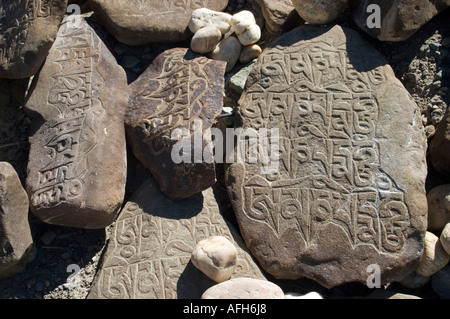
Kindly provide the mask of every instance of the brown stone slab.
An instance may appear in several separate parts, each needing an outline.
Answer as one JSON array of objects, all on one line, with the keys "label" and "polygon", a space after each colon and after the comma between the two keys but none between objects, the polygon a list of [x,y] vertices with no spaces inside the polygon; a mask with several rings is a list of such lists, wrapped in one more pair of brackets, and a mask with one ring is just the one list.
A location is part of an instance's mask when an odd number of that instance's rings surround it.
[{"label": "brown stone slab", "polygon": [[401,279],[416,268],[423,250],[423,238],[426,228],[427,203],[425,193],[425,182],[427,171],[425,160],[426,140],[418,108],[381,55],[377,52],[354,31],[337,26],[330,28],[303,26],[283,36],[261,55],[248,80],[246,89],[239,103],[238,121],[244,129],[279,129],[279,169],[271,172],[262,170],[261,162],[252,164],[248,161],[231,165],[227,173],[227,185],[240,228],[248,247],[264,269],[276,277],[288,279],[308,277],[329,288],[349,282],[367,282],[372,264],[380,267],[381,281],[385,283]]},{"label": "brown stone slab", "polygon": [[[212,127],[215,119],[221,112],[223,104],[224,80],[225,63],[221,61],[214,61],[183,48],[174,48],[166,51],[156,58],[151,66],[134,82],[130,86],[130,98],[129,109],[126,116],[126,128],[130,145],[136,157],[147,167],[158,182],[162,190],[166,195],[176,198],[187,198],[212,186],[216,182],[215,167],[211,149],[208,156],[203,156],[208,153],[207,147],[211,141],[204,133]],[[177,150],[183,149],[187,158],[173,158]]]},{"label": "brown stone slab", "polygon": [[230,240],[238,250],[236,271],[231,278],[247,277],[264,280],[265,278],[246,249],[242,240],[230,224],[223,218],[212,188],[184,200],[175,200],[163,195],[154,179],[150,179],[144,183],[122,210],[116,223],[103,259],[90,291],[88,299],[199,299],[206,290],[216,284],[191,263],[191,255],[198,242],[212,236],[222,236]]},{"label": "brown stone slab", "polygon": [[26,78],[35,75],[43,63],[56,37],[60,25],[64,17],[68,0],[62,0],[58,1],[50,0],[20,0],[10,1],[0,1],[0,78],[6,78],[17,79]]},{"label": "brown stone slab", "polygon": [[31,257],[34,249],[33,240],[28,219],[29,211],[29,204],[28,197],[24,189],[14,168],[8,162],[0,162],[0,280],[16,275],[22,271]]},{"label": "brown stone slab", "polygon": [[140,45],[149,43],[166,42],[177,42],[185,40],[192,34],[188,27],[191,16],[194,10],[201,8],[206,8],[217,11],[222,11],[228,6],[228,0],[90,0],[91,5],[96,15],[100,18],[111,33],[121,42],[130,45]]},{"label": "brown stone slab", "polygon": [[27,109],[39,115],[32,124],[36,128],[30,138],[31,145],[28,168],[27,191],[29,195],[32,212],[45,222],[71,227],[92,228],[103,228],[113,221],[121,207],[125,192],[126,172],[126,144],[123,120],[128,101],[127,81],[125,73],[86,20],[81,19],[77,25],[67,21],[63,24],[42,70],[33,85],[31,95],[26,104]]}]

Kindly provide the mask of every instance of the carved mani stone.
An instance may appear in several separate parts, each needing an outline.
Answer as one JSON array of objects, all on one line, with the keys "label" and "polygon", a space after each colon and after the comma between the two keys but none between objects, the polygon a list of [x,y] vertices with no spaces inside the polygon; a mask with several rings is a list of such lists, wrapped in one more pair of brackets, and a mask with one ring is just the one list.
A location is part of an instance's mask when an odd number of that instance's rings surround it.
[{"label": "carved mani stone", "polygon": [[212,127],[214,120],[221,113],[223,102],[225,62],[211,60],[182,48],[177,48],[166,51],[156,58],[151,66],[134,82],[130,86],[130,98],[129,109],[126,116],[126,128],[131,147],[135,155],[149,170],[158,182],[163,192],[167,195],[174,198],[187,198],[212,186],[216,182],[215,167],[211,139],[205,132]]},{"label": "carved mani stone", "polygon": [[223,218],[212,188],[187,199],[175,200],[163,195],[152,177],[145,182],[126,205],[120,214],[110,238],[103,260],[90,291],[89,299],[199,299],[206,290],[216,284],[191,263],[191,255],[198,242],[213,236],[223,236],[232,242],[238,250],[237,259],[237,266],[232,278],[247,277],[264,280],[264,276],[246,249],[242,240],[231,225]]},{"label": "carved mani stone", "polygon": [[238,119],[245,131],[252,128],[262,133],[262,129],[278,129],[279,139],[271,138],[269,142],[280,147],[271,157],[274,163],[278,156],[279,167],[277,171],[262,170],[263,164],[248,161],[231,165],[227,172],[226,182],[242,234],[249,248],[265,270],[277,277],[290,279],[309,277],[330,288],[348,282],[366,282],[370,274],[367,270],[373,263],[381,268],[381,280],[386,283],[404,277],[416,267],[423,250],[423,237],[425,232],[427,207],[425,192],[425,180],[427,173],[425,158],[426,141],[417,107],[381,55],[360,38],[356,32],[337,26],[331,29],[304,25],[284,35],[261,55],[247,82],[246,89],[239,103]]},{"label": "carved mani stone", "polygon": [[185,40],[192,34],[188,27],[193,11],[200,8],[206,8],[217,11],[222,11],[228,6],[228,0],[90,0],[91,5],[95,13],[104,23],[107,29],[121,42],[130,45],[139,45],[158,42],[177,42]]},{"label": "carved mani stone", "polygon": [[13,276],[21,272],[30,258],[34,250],[34,246],[28,219],[29,207],[29,203],[27,195],[14,168],[8,162],[0,162],[0,280]]},{"label": "carved mani stone", "polygon": [[17,79],[30,77],[36,74],[44,61],[56,37],[60,25],[63,20],[68,0],[62,0],[58,1],[50,0],[15,0],[13,1],[0,1],[0,78],[6,78]]},{"label": "carved mani stone", "polygon": [[128,101],[128,91],[126,75],[113,56],[85,19],[81,19],[76,24],[69,20],[64,22],[59,31],[58,36],[41,71],[37,80],[33,84],[30,97],[26,103],[26,108],[44,120],[35,119],[33,123],[34,128],[30,140],[30,154],[28,168],[27,186],[32,212],[42,220],[49,223],[70,227],[77,227],[91,229],[103,228],[113,221],[120,209],[124,198],[127,166],[126,161],[126,141],[123,121]]}]

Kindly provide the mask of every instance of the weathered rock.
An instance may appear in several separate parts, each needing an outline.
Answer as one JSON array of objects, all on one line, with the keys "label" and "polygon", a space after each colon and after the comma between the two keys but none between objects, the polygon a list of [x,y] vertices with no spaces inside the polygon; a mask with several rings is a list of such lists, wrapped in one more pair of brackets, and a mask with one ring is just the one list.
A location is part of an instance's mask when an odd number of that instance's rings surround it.
[{"label": "weathered rock", "polygon": [[226,63],[226,68],[225,73],[230,72],[236,65],[239,59],[241,53],[242,47],[238,39],[233,36],[229,36],[221,41],[209,56],[212,60],[225,61]]},{"label": "weathered rock", "polygon": [[189,28],[192,33],[195,33],[201,29],[209,26],[213,26],[220,30],[223,35],[230,31],[231,27],[231,20],[232,16],[227,13],[215,11],[205,8],[196,9],[192,14],[189,24]]},{"label": "weathered rock", "polygon": [[228,0],[197,0],[193,1],[187,0],[176,1],[172,0],[167,1],[153,0],[90,0],[91,5],[95,13],[103,22],[108,30],[121,42],[130,45],[140,45],[149,43],[168,42],[177,42],[185,40],[191,35],[189,28],[189,23],[194,10],[201,8],[206,8],[217,11],[221,11],[225,9],[228,4]]},{"label": "weathered rock", "polygon": [[431,277],[429,276],[422,276],[418,274],[414,271],[400,281],[399,282],[401,285],[409,289],[417,289],[423,287],[430,281]]},{"label": "weathered rock", "polygon": [[14,168],[8,162],[0,162],[0,280],[13,276],[21,272],[29,260],[34,250],[34,246],[28,219],[29,207],[29,203],[27,195]]},{"label": "weathered rock", "polygon": [[257,58],[262,54],[262,50],[260,46],[254,44],[252,45],[246,46],[242,48],[241,53],[239,57],[239,62],[246,64]]},{"label": "weathered rock", "polygon": [[192,263],[200,270],[215,282],[220,283],[230,279],[236,269],[237,261],[237,249],[227,238],[220,236],[215,236],[203,240],[199,242],[192,253]]},{"label": "weathered rock", "polygon": [[320,25],[327,24],[332,22],[343,16],[343,15],[348,9],[349,4],[349,0],[292,0],[293,5],[301,17],[307,22],[311,24],[315,24]]},{"label": "weathered rock", "polygon": [[[416,268],[423,250],[423,237],[426,230],[427,203],[425,193],[427,170],[425,158],[426,140],[419,116],[418,108],[382,56],[377,52],[354,31],[339,26],[324,28],[304,25],[286,34],[263,52],[247,81],[246,89],[242,95],[236,121],[258,147],[257,160],[250,161],[248,149],[245,153],[245,163],[232,164],[227,170],[226,183],[242,234],[249,248],[265,270],[278,278],[292,279],[306,277],[317,281],[327,288],[355,281],[366,283],[368,266],[375,264],[380,265],[382,282],[386,283],[401,279]],[[257,134],[250,135],[252,128]]]},{"label": "weathered rock", "polygon": [[282,28],[285,23],[290,15],[295,9],[293,5],[291,0],[250,0],[250,2],[257,5],[261,10],[265,20],[267,29],[270,33],[275,35],[279,35],[282,30]]},{"label": "weathered rock", "polygon": [[69,227],[92,228],[103,228],[111,223],[117,215],[123,202],[127,169],[125,132],[123,122],[128,100],[127,81],[124,70],[118,65],[114,57],[86,20],[80,19],[77,27],[66,19],[58,33],[57,38],[41,71],[30,90],[31,94],[26,104],[28,110],[39,115],[33,122],[34,128],[30,138],[30,157],[28,165],[27,189],[32,212],[45,222]]},{"label": "weathered rock", "polygon": [[208,53],[214,50],[221,40],[222,39],[222,35],[221,31],[214,26],[210,26],[203,28],[196,32],[193,37],[191,41],[191,50],[197,53]]},{"label": "weathered rock", "polygon": [[[350,5],[352,13],[352,18],[360,28],[373,37],[383,41],[403,41],[407,39],[415,33],[426,23],[438,14],[446,9],[450,4],[450,0],[350,0]],[[373,4],[380,8],[379,17],[377,11],[368,7]],[[378,19],[380,27],[370,25]]]},{"label": "weathered rock", "polygon": [[450,221],[444,228],[440,235],[440,241],[442,246],[447,253],[448,254],[450,255]]},{"label": "weathered rock", "polygon": [[311,300],[315,300],[324,299],[321,295],[315,292],[311,292],[303,295],[296,293],[289,293],[285,294],[285,299],[300,299]]},{"label": "weathered rock", "polygon": [[17,79],[30,77],[36,74],[44,61],[56,37],[60,25],[63,20],[68,1],[67,0],[55,1],[31,0],[23,0],[19,1],[0,1],[0,78],[6,78]]},{"label": "weathered rock", "polygon": [[233,30],[236,34],[240,43],[244,46],[248,46],[249,45],[254,44],[260,40],[261,36],[261,29],[257,24],[254,16],[252,12],[245,10],[232,16],[231,22],[231,26]]},{"label": "weathered rock", "polygon": [[279,286],[269,281],[243,277],[241,278],[236,278],[216,285],[205,291],[201,298],[204,299],[284,299],[284,292]]},{"label": "weathered rock", "polygon": [[431,165],[440,173],[446,176],[446,177],[450,177],[450,152],[448,151],[450,148],[450,109],[447,109],[443,120],[439,123],[435,134],[433,138],[430,143],[429,152],[429,157]]},{"label": "weathered rock", "polygon": [[446,266],[435,274],[433,276],[431,282],[432,287],[435,292],[443,299],[450,299],[450,266]]},{"label": "weathered rock", "polygon": [[385,299],[394,300],[402,300],[419,299],[423,299],[419,297],[414,295],[409,294],[405,294],[387,290],[382,289],[378,289],[377,291],[367,297],[366,299],[370,299],[387,300]]},{"label": "weathered rock", "polygon": [[215,167],[211,145],[211,138],[204,133],[211,128],[216,117],[220,114],[223,104],[225,62],[214,61],[182,48],[176,48],[164,52],[155,59],[150,67],[134,82],[130,86],[130,103],[126,119],[126,127],[131,146],[135,155],[149,170],[158,182],[163,192],[167,195],[174,198],[187,198],[212,186],[216,182]]},{"label": "weathered rock", "polygon": [[446,224],[450,222],[450,184],[444,184],[434,188],[427,194],[428,206],[428,230],[437,232],[441,232],[444,228]]},{"label": "weathered rock", "polygon": [[212,189],[207,190],[188,199],[174,200],[162,194],[156,182],[152,178],[143,184],[126,205],[120,214],[110,238],[109,243],[88,297],[92,299],[175,299],[198,299],[204,291],[216,283],[205,275],[190,262],[192,252],[198,241],[214,236],[223,236],[232,242],[238,250],[238,262],[233,278],[245,276],[260,279],[265,278],[246,249],[244,243],[232,226],[223,219]]},{"label": "weathered rock", "polygon": [[426,234],[424,244],[424,250],[423,255],[417,268],[416,273],[420,275],[425,277],[433,275],[446,266],[450,260],[449,254],[445,251],[440,242],[439,237],[432,233],[427,231]]}]

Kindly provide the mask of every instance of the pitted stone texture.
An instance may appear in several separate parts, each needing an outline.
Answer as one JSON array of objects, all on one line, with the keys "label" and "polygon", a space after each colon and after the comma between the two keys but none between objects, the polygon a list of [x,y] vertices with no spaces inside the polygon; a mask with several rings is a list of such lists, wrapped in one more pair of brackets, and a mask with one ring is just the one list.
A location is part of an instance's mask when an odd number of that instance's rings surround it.
[{"label": "pitted stone texture", "polygon": [[30,159],[28,165],[27,189],[32,212],[44,222],[70,227],[91,228],[103,228],[115,220],[124,199],[127,168],[125,132],[123,122],[128,100],[127,79],[124,71],[86,20],[81,19],[76,26],[66,19],[61,27],[57,38],[41,71],[30,90],[31,95],[26,104],[28,111],[40,115],[33,120],[33,128],[30,139]]},{"label": "pitted stone texture", "polygon": [[0,2],[0,77],[5,78],[16,79],[27,78],[36,74],[43,63],[56,37],[60,25],[63,20],[68,0],[55,1],[41,0],[16,0],[14,1],[4,1]]},{"label": "pitted stone texture", "polygon": [[34,246],[28,219],[29,207],[29,203],[27,195],[14,168],[8,162],[0,162],[0,280],[13,276],[21,272],[30,258],[33,252]]},{"label": "pitted stone texture", "polygon": [[[352,18],[359,27],[374,38],[383,41],[403,41],[407,39],[415,33],[430,20],[450,6],[450,0],[350,0],[350,4],[352,13]],[[380,7],[381,11],[381,15],[379,20],[381,24],[381,28],[372,28],[368,27],[368,20],[372,20],[374,11],[368,11],[369,5],[376,5]]]},{"label": "pitted stone texture", "polygon": [[232,278],[249,277],[261,280],[265,278],[247,250],[244,243],[232,226],[222,217],[221,212],[212,189],[207,190],[188,199],[174,200],[162,194],[156,182],[152,178],[143,184],[126,205],[120,214],[112,234],[101,265],[95,278],[88,299],[199,299],[204,291],[216,284],[193,265],[190,261],[192,252],[199,241],[214,236],[224,236],[237,247],[237,266]]},{"label": "pitted stone texture", "polygon": [[450,223],[450,184],[443,184],[431,189],[427,195],[428,207],[428,230],[436,232],[441,232],[448,223]]},{"label": "pitted stone texture", "polygon": [[367,282],[367,267],[374,264],[380,265],[382,281],[386,283],[401,279],[416,268],[423,250],[423,239],[426,229],[427,202],[425,192],[427,169],[425,158],[426,140],[418,108],[382,56],[360,37],[355,31],[338,26],[325,28],[304,25],[282,36],[261,55],[248,80],[239,104],[237,122],[250,139],[250,144],[260,146],[251,163],[248,148],[244,154],[245,163],[232,164],[227,171],[226,182],[241,231],[249,248],[265,270],[278,278],[293,279],[303,277],[312,278],[328,288],[350,282]]},{"label": "pitted stone texture", "polygon": [[331,23],[342,17],[348,9],[349,5],[349,0],[292,0],[293,4],[300,16],[307,22],[311,24],[321,25]]},{"label": "pitted stone texture", "polygon": [[221,61],[214,61],[183,48],[177,48],[163,52],[143,74],[134,82],[130,86],[130,103],[126,118],[126,127],[131,147],[135,155],[149,170],[158,182],[163,192],[167,195],[174,198],[187,198],[212,186],[216,182],[215,168],[211,140],[205,132],[212,127],[215,119],[221,112],[223,105],[224,77],[225,63]]},{"label": "pitted stone texture", "polygon": [[431,165],[440,173],[444,175],[448,178],[450,178],[450,151],[449,153],[450,145],[450,109],[447,109],[443,120],[439,124],[437,128],[436,132],[430,144],[429,151],[429,156]]},{"label": "pitted stone texture", "polygon": [[267,29],[271,34],[278,35],[282,30],[283,26],[288,19],[290,15],[295,9],[291,0],[250,0],[251,3],[255,4],[260,7],[265,20]]},{"label": "pitted stone texture", "polygon": [[222,11],[228,6],[228,0],[90,0],[91,5],[95,13],[103,22],[108,30],[121,42],[130,45],[140,45],[149,43],[168,42],[177,42],[185,40],[192,35],[189,29],[189,23],[193,12],[197,9],[202,8],[206,8],[217,11]]}]

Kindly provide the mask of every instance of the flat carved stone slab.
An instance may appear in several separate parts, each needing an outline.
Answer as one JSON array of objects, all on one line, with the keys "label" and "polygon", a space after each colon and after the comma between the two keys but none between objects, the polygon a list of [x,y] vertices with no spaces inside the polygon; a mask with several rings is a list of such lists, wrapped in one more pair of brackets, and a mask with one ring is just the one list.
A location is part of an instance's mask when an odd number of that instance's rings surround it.
[{"label": "flat carved stone slab", "polygon": [[242,240],[230,224],[226,222],[222,216],[213,192],[211,188],[188,199],[174,200],[161,193],[157,184],[152,178],[144,183],[122,210],[116,223],[107,248],[103,261],[95,278],[88,299],[199,299],[206,290],[216,284],[193,265],[190,260],[192,252],[198,242],[212,236],[224,236],[234,244],[238,251],[237,269],[231,278],[247,277],[266,280],[246,249]]},{"label": "flat carved stone slab", "polygon": [[31,95],[26,104],[27,109],[38,114],[45,122],[35,119],[33,125],[37,127],[30,138],[31,147],[28,167],[27,190],[29,195],[32,212],[45,222],[71,227],[94,228],[103,228],[113,221],[120,209],[124,198],[127,168],[125,131],[123,122],[128,100],[127,79],[124,71],[90,25],[84,20],[80,20],[78,26],[67,20],[61,27],[58,36],[40,73],[31,90]]},{"label": "flat carved stone slab", "polygon": [[246,89],[240,101],[239,121],[243,123],[243,129],[279,128],[279,170],[272,174],[262,174],[261,163],[233,164],[227,172],[227,184],[243,237],[251,251],[265,270],[277,277],[289,279],[303,277],[311,278],[328,287],[356,281],[365,283],[369,276],[367,269],[373,263],[381,268],[381,280],[386,283],[403,277],[416,267],[422,253],[427,209],[424,184],[427,173],[425,161],[426,142],[417,107],[382,56],[361,39],[357,32],[339,27],[323,28],[305,26],[296,29],[282,37],[263,53],[248,80]]}]

